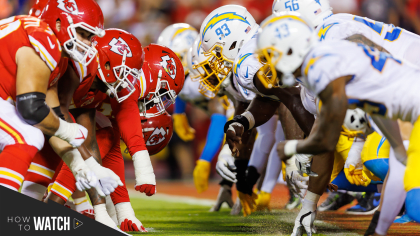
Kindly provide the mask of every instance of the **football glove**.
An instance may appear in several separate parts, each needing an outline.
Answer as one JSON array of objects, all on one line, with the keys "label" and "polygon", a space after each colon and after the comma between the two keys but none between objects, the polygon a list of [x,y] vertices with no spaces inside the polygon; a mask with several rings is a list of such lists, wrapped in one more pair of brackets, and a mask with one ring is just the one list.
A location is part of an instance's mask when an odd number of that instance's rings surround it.
[{"label": "football glove", "polygon": [[127,232],[132,231],[143,232],[147,232],[147,231],[142,224],[136,217],[133,209],[130,203],[131,202],[123,202],[115,205],[116,210],[119,224],[120,224],[120,229],[123,231]]},{"label": "football glove", "polygon": [[55,136],[67,142],[75,148],[76,148],[82,145],[86,138],[88,133],[87,129],[81,125],[76,123],[69,123],[61,119],[59,119],[60,124],[58,129],[55,133],[54,136]]},{"label": "football glove", "polygon": [[364,145],[364,141],[354,141],[348,154],[348,156],[344,166],[344,172],[347,179],[351,184],[361,186],[365,186],[365,187],[369,185],[371,181],[370,179],[363,170],[363,164],[361,158],[361,153]]},{"label": "football glove", "polygon": [[194,169],[193,173],[194,183],[198,193],[201,193],[207,190],[208,188],[208,181],[210,173],[210,167],[211,163],[207,161],[203,160],[197,160],[197,163],[195,168]]},{"label": "football glove", "polygon": [[255,209],[256,201],[258,197],[253,191],[252,195],[246,194],[239,191],[237,191],[240,202],[242,206],[243,214],[245,217],[249,215],[253,212],[255,211]]},{"label": "football glove", "polygon": [[296,167],[297,167],[300,174],[301,175],[303,175],[303,173],[308,174],[306,175],[316,177],[319,175],[311,170],[312,159],[312,155],[306,154],[296,154],[294,155],[296,159],[295,160]]},{"label": "football glove", "polygon": [[303,198],[308,187],[307,182],[308,180],[309,182],[309,177],[303,177],[299,172],[297,167],[296,166],[295,162],[296,155],[293,155],[292,157],[285,162],[286,166],[286,182],[289,188],[294,194],[300,196],[298,197]]},{"label": "football glove", "polygon": [[218,161],[216,165],[216,170],[219,175],[224,179],[231,182],[235,183],[237,182],[236,175],[236,167],[234,163],[234,158],[231,154],[231,152],[228,145],[226,144],[225,144],[222,149],[218,157]]},{"label": "football glove", "polygon": [[115,191],[115,189],[119,186],[123,186],[123,184],[120,179],[118,175],[117,175],[111,170],[100,165],[94,158],[95,157],[91,157],[86,160],[85,161],[86,165],[94,172],[97,177],[99,181],[95,188],[100,196],[104,197],[110,194]]},{"label": "football glove", "polygon": [[302,208],[299,213],[295,221],[293,232],[290,236],[302,236],[305,232],[308,236],[312,236],[312,233],[316,233],[316,229],[313,225],[314,220],[315,222],[316,214],[316,210],[312,211]]},{"label": "football glove", "polygon": [[184,112],[179,114],[173,114],[172,116],[174,121],[173,124],[174,130],[179,137],[185,142],[193,140],[195,137],[195,130],[188,124],[188,120]]}]

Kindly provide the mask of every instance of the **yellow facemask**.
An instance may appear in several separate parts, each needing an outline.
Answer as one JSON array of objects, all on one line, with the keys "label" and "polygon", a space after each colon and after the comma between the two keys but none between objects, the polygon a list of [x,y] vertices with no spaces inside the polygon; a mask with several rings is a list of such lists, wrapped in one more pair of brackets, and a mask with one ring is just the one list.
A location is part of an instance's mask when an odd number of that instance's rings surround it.
[{"label": "yellow facemask", "polygon": [[[280,87],[276,69],[275,66],[282,56],[282,52],[279,51],[273,47],[268,47],[259,50],[256,52],[258,56],[259,61],[263,64],[263,67],[257,72],[257,76],[258,78],[265,87],[269,89],[277,87]],[[272,58],[276,57],[276,59],[275,60]]]},{"label": "yellow facemask", "polygon": [[[208,59],[202,63],[205,67],[204,68],[208,75],[200,79],[200,93],[207,97],[211,98],[215,97],[219,90],[222,83],[227,77],[230,73],[233,67],[233,62],[222,55],[223,47],[219,45],[216,45],[211,48],[209,52],[204,54]],[[212,71],[209,74],[209,68]]]}]

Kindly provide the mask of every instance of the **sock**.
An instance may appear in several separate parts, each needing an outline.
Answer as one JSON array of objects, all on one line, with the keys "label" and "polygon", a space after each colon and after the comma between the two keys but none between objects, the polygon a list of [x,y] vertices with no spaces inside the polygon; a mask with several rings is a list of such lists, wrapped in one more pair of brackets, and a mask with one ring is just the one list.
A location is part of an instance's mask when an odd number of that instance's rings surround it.
[{"label": "sock", "polygon": [[115,206],[110,196],[107,196],[106,199],[106,208],[109,215],[116,225],[120,225],[117,219],[117,215]]},{"label": "sock", "polygon": [[205,146],[201,154],[200,159],[206,161],[211,162],[212,160],[220,150],[223,143],[224,135],[223,127],[227,120],[226,115],[216,113],[211,116],[211,121],[210,126],[208,130]]},{"label": "sock", "polygon": [[373,235],[375,233],[375,229],[377,225],[380,213],[380,211],[375,211],[375,212],[369,225],[369,226],[364,235],[366,236]]},{"label": "sock", "polygon": [[77,212],[81,212],[87,210],[93,210],[93,208],[86,196],[82,196],[84,197],[76,198],[72,199],[74,200],[75,209]]},{"label": "sock", "polygon": [[269,156],[264,180],[262,184],[261,191],[263,191],[267,193],[271,193],[274,188],[276,184],[282,169],[282,163],[279,157],[278,158],[276,147],[277,147],[277,143],[285,140],[285,138],[282,126],[280,121],[277,121],[277,124],[275,136],[275,143],[272,147]]},{"label": "sock", "polygon": [[277,115],[272,116],[266,123],[258,127],[257,126],[258,136],[254,144],[254,145],[248,165],[250,166],[254,166],[259,174],[261,174],[265,166],[266,166],[268,157],[270,153],[269,152],[272,148],[275,142],[275,132],[278,119]]},{"label": "sock", "polygon": [[66,164],[64,164],[59,172],[53,185],[52,184],[51,192],[63,199],[66,203],[68,199],[72,194],[73,194],[76,189],[76,181],[73,174]]},{"label": "sock", "polygon": [[385,188],[384,193],[382,196],[382,205],[387,207],[382,207],[377,226],[375,230],[376,233],[382,235],[386,235],[389,228],[398,214],[403,204],[406,197],[406,193],[404,189],[404,184],[403,182],[405,170],[405,166],[398,161],[395,156],[393,149],[391,148],[389,159],[389,167],[390,165],[389,174]]},{"label": "sock", "polygon": [[25,180],[22,185],[21,192],[21,193],[25,195],[41,201],[47,189],[48,188],[40,184]]},{"label": "sock", "polygon": [[[237,169],[236,170],[237,175],[236,176],[237,180],[236,185],[237,190],[244,193],[248,193],[249,192],[247,187],[245,177],[246,177],[245,173],[248,165],[248,160],[235,160],[235,162],[234,162]],[[251,189],[251,193],[252,195],[252,191]]]},{"label": "sock", "polygon": [[8,145],[4,148],[0,154],[0,185],[16,191],[18,191],[22,184],[31,162],[35,155],[38,150],[36,147],[25,144],[15,144],[13,145]]}]

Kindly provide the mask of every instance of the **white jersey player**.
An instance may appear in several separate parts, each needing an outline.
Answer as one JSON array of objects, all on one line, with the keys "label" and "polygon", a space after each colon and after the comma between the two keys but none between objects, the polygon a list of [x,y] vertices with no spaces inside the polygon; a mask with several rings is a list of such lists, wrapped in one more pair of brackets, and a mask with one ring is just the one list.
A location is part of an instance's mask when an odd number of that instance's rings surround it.
[{"label": "white jersey player", "polygon": [[[415,123],[408,150],[408,162],[404,182],[407,193],[407,213],[413,218],[418,220],[419,216],[418,211],[420,207],[415,199],[420,190],[419,173],[415,171],[420,165],[417,157],[418,153],[413,143],[419,138],[415,128],[419,125],[417,121],[420,114],[420,105],[415,101],[420,101],[420,95],[417,91],[420,86],[420,69],[404,61],[365,45],[342,41],[330,41],[317,44],[316,32],[302,19],[295,15],[285,14],[269,17],[258,39],[259,55],[271,55],[267,60],[273,63],[277,73],[291,73],[297,77],[301,76],[302,83],[313,93],[317,95],[323,103],[319,118],[319,125],[306,140],[292,140],[278,146],[279,154],[283,160],[297,153],[317,154],[334,149],[338,138],[343,120],[345,116],[347,104],[360,107],[366,112],[370,114],[393,148],[395,155],[405,156],[405,150],[398,129],[395,129],[396,119]],[[320,196],[308,191],[301,211],[295,223],[293,235],[300,235],[303,229],[310,234],[316,213],[316,203]],[[274,49],[278,54],[266,54]],[[288,59],[287,65],[283,62]]]}]

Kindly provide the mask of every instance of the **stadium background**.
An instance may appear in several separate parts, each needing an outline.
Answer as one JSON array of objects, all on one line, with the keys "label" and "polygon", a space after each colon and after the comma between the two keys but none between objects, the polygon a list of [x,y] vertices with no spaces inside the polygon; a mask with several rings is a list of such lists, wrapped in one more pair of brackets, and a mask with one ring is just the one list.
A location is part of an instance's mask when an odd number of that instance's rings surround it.
[{"label": "stadium background", "polygon": [[[161,31],[170,24],[183,22],[188,23],[199,30],[203,20],[210,12],[220,6],[228,4],[238,4],[246,7],[258,23],[271,14],[272,0],[148,0],[97,0],[104,14],[106,28],[114,27],[124,29],[134,34],[141,42],[144,47],[156,41]],[[187,106],[187,113],[190,124],[196,131],[196,137],[193,141],[186,143],[179,139],[175,133],[168,147],[152,158],[155,173],[158,179],[191,179],[194,166],[204,146],[210,119],[202,110]],[[329,0],[335,13],[350,13],[368,17],[375,20],[394,24],[418,34],[420,33],[420,0]],[[30,8],[37,0],[0,0],[0,19],[15,15],[27,14]],[[134,178],[134,170],[129,155],[125,151],[126,165],[126,175],[128,179]],[[213,160],[212,178],[221,178],[215,173]],[[122,150],[126,149],[124,144]],[[172,112],[172,106],[169,111]]]}]

